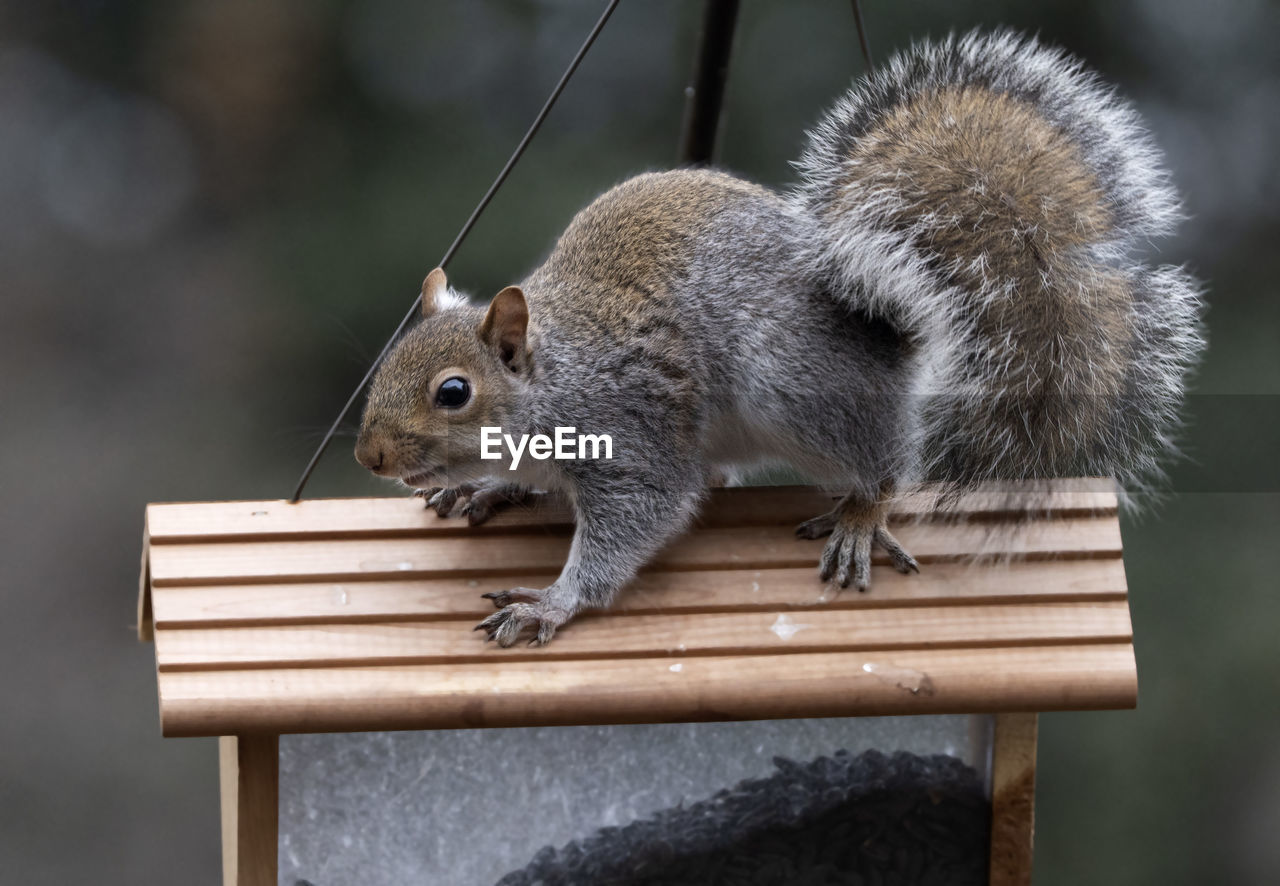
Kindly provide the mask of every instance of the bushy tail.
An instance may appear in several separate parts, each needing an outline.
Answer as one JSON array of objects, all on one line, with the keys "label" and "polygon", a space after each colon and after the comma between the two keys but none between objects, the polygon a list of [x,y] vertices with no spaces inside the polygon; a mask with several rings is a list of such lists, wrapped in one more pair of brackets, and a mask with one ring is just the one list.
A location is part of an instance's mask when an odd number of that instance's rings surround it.
[{"label": "bushy tail", "polygon": [[829,235],[811,255],[815,273],[852,306],[888,318],[914,340],[918,372],[920,471],[928,477],[959,482],[1086,474],[1110,475],[1129,485],[1150,478],[1171,442],[1187,374],[1203,350],[1198,286],[1176,267],[1144,268],[1134,256],[1143,241],[1169,233],[1181,215],[1158,153],[1132,110],[1077,61],[1033,40],[998,32],[917,45],[856,85],[812,132],[800,163],[802,183],[792,196],[822,220]]}]

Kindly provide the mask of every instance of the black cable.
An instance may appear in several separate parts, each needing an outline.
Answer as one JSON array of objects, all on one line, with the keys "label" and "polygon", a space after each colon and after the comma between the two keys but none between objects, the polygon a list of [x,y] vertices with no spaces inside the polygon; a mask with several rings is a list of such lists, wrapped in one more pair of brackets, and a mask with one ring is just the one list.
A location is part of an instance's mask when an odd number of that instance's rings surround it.
[{"label": "black cable", "polygon": [[852,0],[852,6],[856,24],[860,46],[864,59],[868,73],[873,72],[874,68],[868,42],[865,31],[859,0]]},{"label": "black cable", "polygon": [[705,165],[712,161],[740,0],[707,0],[692,77],[686,91],[687,98],[681,136],[680,163],[686,165]]},{"label": "black cable", "polygon": [[[446,267],[480,216],[522,155],[572,76],[610,17],[620,0],[609,0],[604,11],[588,35],[531,125],[490,187],[470,216],[438,264],[442,268]],[[406,314],[338,415],[304,470],[289,501],[295,503],[300,500],[303,490],[338,429],[382,362],[418,311],[421,300],[420,293]]]}]

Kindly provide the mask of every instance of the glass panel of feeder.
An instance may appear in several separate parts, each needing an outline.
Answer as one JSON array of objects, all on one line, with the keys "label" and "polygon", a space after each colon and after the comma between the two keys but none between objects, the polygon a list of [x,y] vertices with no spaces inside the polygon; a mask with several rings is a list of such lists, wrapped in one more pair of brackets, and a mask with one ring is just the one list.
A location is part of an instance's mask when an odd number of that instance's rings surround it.
[{"label": "glass panel of feeder", "polygon": [[719,884],[863,882],[985,883],[989,805],[986,794],[991,717],[918,716],[589,727],[554,727],[282,736],[280,744],[280,882],[289,886],[448,884],[453,886],[617,884]]}]

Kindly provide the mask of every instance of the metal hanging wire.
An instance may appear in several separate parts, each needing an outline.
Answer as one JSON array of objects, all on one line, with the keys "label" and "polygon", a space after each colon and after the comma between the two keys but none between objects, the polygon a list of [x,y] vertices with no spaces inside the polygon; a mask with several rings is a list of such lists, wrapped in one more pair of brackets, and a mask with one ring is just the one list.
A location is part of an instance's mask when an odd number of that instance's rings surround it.
[{"label": "metal hanging wire", "polygon": [[861,50],[868,73],[872,73],[874,68],[865,29],[859,0],[852,0],[852,6]]},{"label": "metal hanging wire", "polygon": [[[696,164],[705,163],[711,159],[738,9],[738,0],[707,0],[694,81],[690,84],[681,144],[681,162]],[[438,267],[445,268],[522,155],[621,0],[610,0],[532,123],[497,176],[438,263]],[[306,466],[290,498],[290,504],[299,501],[308,482],[339,428],[387,355],[418,312],[421,298],[419,294],[335,419]],[[874,70],[859,0],[851,0],[861,51],[869,74]]]},{"label": "metal hanging wire", "polygon": [[[516,164],[547,116],[572,76],[621,0],[609,0],[604,10],[512,154],[439,262],[438,267],[446,267],[485,209]],[[311,476],[341,424],[371,380],[374,374],[419,310],[421,299],[420,293],[347,401],[307,464],[289,500],[290,504],[298,502]]]}]

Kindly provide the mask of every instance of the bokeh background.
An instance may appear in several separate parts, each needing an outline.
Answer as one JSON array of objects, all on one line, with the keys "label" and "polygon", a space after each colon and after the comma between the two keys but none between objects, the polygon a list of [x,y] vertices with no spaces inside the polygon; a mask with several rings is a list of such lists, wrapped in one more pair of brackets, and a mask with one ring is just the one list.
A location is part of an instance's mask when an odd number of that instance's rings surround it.
[{"label": "bokeh background", "polygon": [[[0,1],[0,737],[0,884],[158,884],[219,882],[216,752],[212,741],[159,738],[152,655],[131,633],[143,507],[147,501],[285,497],[314,445],[511,149],[603,4],[598,2],[335,0]],[[1165,505],[1124,525],[1142,688],[1137,712],[1057,714],[1042,719],[1036,884],[1262,884],[1280,882],[1280,479],[1280,249],[1280,10],[1275,3],[1166,0],[866,3],[867,28],[877,57],[924,35],[999,23],[1034,32],[1083,56],[1137,103],[1165,149],[1191,218],[1161,257],[1186,263],[1208,282],[1210,350],[1190,404],[1185,459],[1173,468]],[[575,211],[601,189],[633,172],[672,166],[701,3],[625,0],[538,138],[450,268],[454,282],[485,296],[531,269]],[[848,2],[743,0],[718,162],[771,185],[786,185],[806,127],[862,68]],[[341,438],[310,487],[311,495],[388,494],[356,466]]]}]

